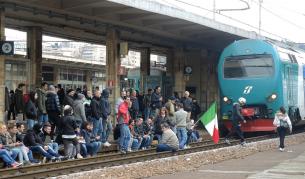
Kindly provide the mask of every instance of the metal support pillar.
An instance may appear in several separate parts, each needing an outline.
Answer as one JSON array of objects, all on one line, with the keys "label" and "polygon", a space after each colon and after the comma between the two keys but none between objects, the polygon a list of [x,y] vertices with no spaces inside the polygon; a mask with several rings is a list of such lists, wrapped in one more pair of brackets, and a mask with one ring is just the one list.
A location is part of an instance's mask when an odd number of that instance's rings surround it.
[{"label": "metal support pillar", "polygon": [[[5,118],[5,57],[1,55],[0,56],[0,123],[3,123]],[[5,40],[5,16],[3,11],[1,9],[0,14],[0,38],[1,40]]]},{"label": "metal support pillar", "polygon": [[27,39],[28,43],[29,54],[30,64],[30,79],[29,81],[30,89],[34,91],[35,87],[39,87],[42,81],[42,28],[40,27],[31,27],[28,33]]},{"label": "metal support pillar", "polygon": [[150,56],[151,52],[150,48],[143,48],[141,51],[141,56],[140,71],[141,81],[140,90],[142,90],[144,94],[146,93],[145,89],[143,88],[145,88],[145,84],[144,84],[146,77],[150,75]]},{"label": "metal support pillar", "polygon": [[109,28],[111,29],[107,29],[106,40],[107,59],[106,62],[106,72],[107,76],[106,77],[107,83],[107,87],[110,89],[111,93],[109,97],[109,99],[111,106],[112,110],[112,114],[114,114],[115,101],[120,95],[120,80],[118,71],[120,66],[120,62],[119,49],[118,47],[119,43],[119,34],[117,30]]},{"label": "metal support pillar", "polygon": [[179,96],[181,97],[183,94],[185,90],[186,85],[184,73],[184,68],[185,62],[184,64],[185,59],[185,55],[183,49],[174,49],[173,59],[172,64],[173,62],[173,69],[174,83],[175,81],[174,88],[174,92],[178,92]]}]

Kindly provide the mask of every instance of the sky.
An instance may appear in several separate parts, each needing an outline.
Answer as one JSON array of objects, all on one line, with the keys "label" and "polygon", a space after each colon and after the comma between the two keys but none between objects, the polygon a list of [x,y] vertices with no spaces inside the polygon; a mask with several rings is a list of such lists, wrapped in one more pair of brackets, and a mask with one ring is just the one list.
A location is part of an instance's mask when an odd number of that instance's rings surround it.
[{"label": "sky", "polygon": [[[259,33],[259,0],[153,0],[155,1],[187,11],[212,19],[216,21],[241,28],[250,31],[254,31]],[[262,0],[261,17],[261,35],[280,40],[287,40],[299,43],[305,43],[305,0]],[[6,35],[8,38],[13,40],[24,39],[25,34],[16,33],[15,31],[7,30]],[[247,7],[246,2],[250,5],[248,10],[222,11],[218,11],[221,9],[235,9]],[[57,41],[62,39],[48,37],[44,37],[44,40],[49,41]],[[213,13],[214,5],[215,1],[215,9],[218,13]]]},{"label": "sky", "polygon": [[[261,18],[259,18],[259,0],[154,0],[156,1],[197,14],[217,21],[223,23],[259,33],[259,19],[261,19],[261,35],[280,40],[287,40],[299,43],[305,43],[305,0],[261,0]],[[246,2],[250,5],[248,10],[220,11],[218,9],[238,9],[247,7]],[[215,17],[214,19],[213,10],[216,9]],[[215,3],[215,8],[214,7],[214,1]]]}]

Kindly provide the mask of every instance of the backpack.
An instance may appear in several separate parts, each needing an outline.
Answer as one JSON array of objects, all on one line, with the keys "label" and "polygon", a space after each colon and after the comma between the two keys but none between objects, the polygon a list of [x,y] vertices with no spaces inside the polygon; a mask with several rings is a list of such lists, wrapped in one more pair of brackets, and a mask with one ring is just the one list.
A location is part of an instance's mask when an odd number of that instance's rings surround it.
[{"label": "backpack", "polygon": [[280,127],[288,128],[289,126],[287,121],[285,120],[280,119]]}]

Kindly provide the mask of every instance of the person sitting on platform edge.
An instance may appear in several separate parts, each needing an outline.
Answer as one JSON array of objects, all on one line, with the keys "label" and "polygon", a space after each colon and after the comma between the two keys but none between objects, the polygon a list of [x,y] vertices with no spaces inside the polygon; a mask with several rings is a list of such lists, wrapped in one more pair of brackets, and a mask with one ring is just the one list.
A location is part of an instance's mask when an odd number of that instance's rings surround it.
[{"label": "person sitting on platform edge", "polygon": [[166,122],[162,122],[161,124],[161,128],[163,132],[160,144],[158,144],[156,149],[158,153],[159,152],[168,151],[172,151],[174,152],[178,150],[179,148],[179,141],[176,135],[170,128],[169,124]]}]

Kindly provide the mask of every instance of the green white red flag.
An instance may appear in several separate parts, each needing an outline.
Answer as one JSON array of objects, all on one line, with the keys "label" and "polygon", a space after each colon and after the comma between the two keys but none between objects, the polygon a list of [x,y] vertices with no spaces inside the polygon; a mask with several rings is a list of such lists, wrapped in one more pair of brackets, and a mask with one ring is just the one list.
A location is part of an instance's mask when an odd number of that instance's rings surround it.
[{"label": "green white red flag", "polygon": [[219,132],[218,127],[217,110],[217,106],[215,101],[206,112],[200,117],[200,121],[204,124],[205,127],[208,132],[213,138],[214,143],[218,143],[219,141]]}]

